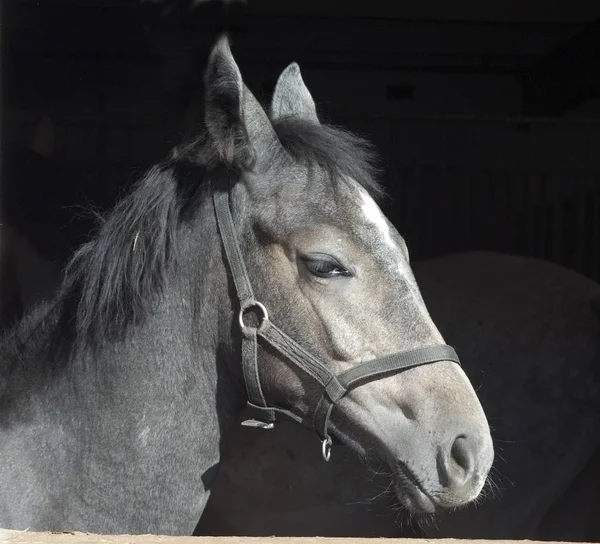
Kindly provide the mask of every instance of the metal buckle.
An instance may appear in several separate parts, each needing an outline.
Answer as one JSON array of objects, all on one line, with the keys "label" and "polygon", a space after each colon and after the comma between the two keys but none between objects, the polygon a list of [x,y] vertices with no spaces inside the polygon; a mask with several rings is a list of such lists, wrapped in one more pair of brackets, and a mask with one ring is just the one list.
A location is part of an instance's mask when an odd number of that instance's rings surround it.
[{"label": "metal buckle", "polygon": [[266,422],[255,419],[249,419],[241,422],[242,426],[258,428],[266,430],[271,430],[275,426],[273,422]]},{"label": "metal buckle", "polygon": [[[268,312],[264,305],[258,301],[251,299],[242,303],[238,316],[239,323],[242,333],[246,334],[251,331],[256,330],[263,326],[263,324],[269,320]],[[262,314],[259,319],[260,323],[258,327],[253,327],[247,326],[244,322],[244,313],[253,308],[258,308]]]},{"label": "metal buckle", "polygon": [[330,459],[332,447],[332,440],[330,436],[327,436],[326,438],[322,440],[322,456],[327,463]]}]

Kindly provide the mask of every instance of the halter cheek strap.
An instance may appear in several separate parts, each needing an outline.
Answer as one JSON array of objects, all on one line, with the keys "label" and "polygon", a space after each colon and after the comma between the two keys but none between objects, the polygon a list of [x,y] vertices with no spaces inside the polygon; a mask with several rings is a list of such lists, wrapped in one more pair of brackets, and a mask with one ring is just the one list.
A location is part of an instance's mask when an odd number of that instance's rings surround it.
[{"label": "halter cheek strap", "polygon": [[[361,363],[348,370],[336,375],[325,364],[287,335],[270,320],[267,309],[255,298],[235,230],[229,203],[229,192],[216,189],[213,193],[213,200],[219,231],[239,303],[238,320],[242,338],[242,366],[249,406],[254,418],[243,421],[242,425],[272,430],[280,415],[316,430],[322,441],[322,451],[325,461],[329,460],[332,441],[328,433],[329,422],[332,410],[336,403],[351,390],[361,385],[414,367],[443,361],[460,362],[454,349],[447,345],[435,345],[382,357]],[[324,391],[311,416],[308,411],[294,407],[287,409],[267,404],[261,386],[258,367],[258,337],[272,346],[275,350],[321,385]],[[259,324],[255,327],[246,324],[244,317],[251,309],[259,313]]]}]

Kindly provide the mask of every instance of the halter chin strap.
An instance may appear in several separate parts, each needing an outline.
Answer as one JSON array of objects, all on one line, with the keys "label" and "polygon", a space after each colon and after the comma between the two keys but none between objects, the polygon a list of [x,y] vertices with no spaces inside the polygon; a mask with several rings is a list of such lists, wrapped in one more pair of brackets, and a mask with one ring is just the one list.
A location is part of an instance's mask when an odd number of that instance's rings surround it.
[{"label": "halter chin strap", "polygon": [[[370,381],[394,374],[413,367],[444,361],[460,362],[454,349],[447,345],[435,345],[382,357],[361,363],[350,369],[336,375],[322,362],[273,324],[264,305],[256,300],[236,235],[229,203],[229,192],[215,189],[213,193],[213,201],[220,234],[240,305],[238,317],[242,340],[242,367],[248,398],[248,406],[255,417],[242,421],[242,425],[272,430],[280,415],[314,429],[322,439],[322,451],[324,459],[328,461],[330,456],[332,441],[328,433],[330,415],[335,404],[352,389]],[[312,415],[307,411],[297,408],[287,409],[267,405],[260,382],[257,359],[258,341],[259,336],[323,387],[323,393]],[[251,310],[257,311],[261,317],[256,328],[246,324],[243,317]]]}]

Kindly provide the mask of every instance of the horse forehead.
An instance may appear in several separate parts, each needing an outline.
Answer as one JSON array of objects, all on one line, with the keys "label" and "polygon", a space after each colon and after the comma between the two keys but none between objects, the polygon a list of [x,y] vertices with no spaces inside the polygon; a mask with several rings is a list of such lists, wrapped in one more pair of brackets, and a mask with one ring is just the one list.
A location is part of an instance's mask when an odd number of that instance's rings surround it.
[{"label": "horse forehead", "polygon": [[375,201],[363,187],[356,183],[358,194],[358,202],[361,216],[367,229],[368,236],[381,250],[387,257],[392,259],[400,264],[404,261],[400,247],[394,239],[390,225],[382,211]]},{"label": "horse forehead", "polygon": [[388,221],[378,205],[366,190],[357,182],[352,179],[358,195],[357,203],[360,211],[360,215],[364,221],[363,224],[367,229],[361,229],[369,240],[371,245],[382,260],[392,272],[405,279],[411,277],[410,267],[399,244],[394,239],[392,230]]},{"label": "horse forehead", "polygon": [[370,225],[374,226],[378,234],[386,243],[388,245],[395,248],[396,246],[392,238],[387,220],[379,207],[371,196],[361,186],[359,189],[359,193],[361,201],[361,209],[363,216]]}]

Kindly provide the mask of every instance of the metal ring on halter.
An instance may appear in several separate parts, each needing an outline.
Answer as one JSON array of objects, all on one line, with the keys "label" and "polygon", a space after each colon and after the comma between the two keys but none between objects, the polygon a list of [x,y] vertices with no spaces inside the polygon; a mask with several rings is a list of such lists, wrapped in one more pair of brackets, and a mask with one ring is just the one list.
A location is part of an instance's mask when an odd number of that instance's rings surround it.
[{"label": "metal ring on halter", "polygon": [[332,440],[330,436],[327,436],[326,438],[322,440],[322,456],[327,463],[330,459],[332,446]]},{"label": "metal ring on halter", "polygon": [[[240,309],[238,317],[240,326],[242,333],[246,333],[252,330],[255,330],[259,328],[266,322],[269,320],[268,312],[264,305],[258,301],[252,299],[243,303]],[[250,308],[258,308],[262,314],[262,315],[259,319],[260,322],[257,328],[247,326],[244,322],[244,315]]]}]

